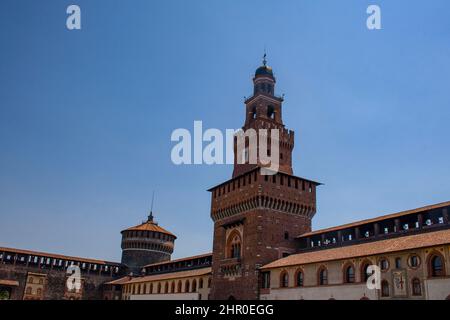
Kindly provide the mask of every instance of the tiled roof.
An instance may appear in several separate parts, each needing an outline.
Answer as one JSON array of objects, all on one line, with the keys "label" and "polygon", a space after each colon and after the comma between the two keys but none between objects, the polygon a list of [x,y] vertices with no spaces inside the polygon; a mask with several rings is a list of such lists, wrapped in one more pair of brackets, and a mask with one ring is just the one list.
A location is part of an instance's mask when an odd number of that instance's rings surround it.
[{"label": "tiled roof", "polygon": [[132,279],[132,277],[130,276],[124,276],[124,277],[111,281],[104,283],[107,285],[120,285],[125,283]]},{"label": "tiled roof", "polygon": [[207,254],[203,254],[194,256],[186,257],[178,259],[167,261],[150,264],[145,266],[146,267],[150,267],[175,263],[192,260],[197,259],[206,258],[213,255],[211,254],[213,253],[205,253]]},{"label": "tiled roof", "polygon": [[267,269],[324,262],[329,261],[353,258],[365,256],[377,255],[407,250],[441,245],[446,244],[450,244],[450,229],[424,233],[377,241],[367,243],[320,250],[292,255],[275,261],[264,266],[260,269]]},{"label": "tiled roof", "polygon": [[19,286],[19,282],[15,280],[4,280],[0,279],[0,285],[9,286]]},{"label": "tiled roof", "polygon": [[319,234],[341,230],[358,226],[383,220],[395,218],[424,211],[436,209],[445,207],[450,205],[450,201],[441,203],[427,206],[409,210],[391,214],[380,216],[373,218],[359,221],[351,223],[333,227],[323,229],[303,234],[298,236],[298,238],[303,238]]},{"label": "tiled roof", "polygon": [[0,252],[6,252],[22,254],[27,255],[33,255],[46,257],[50,258],[66,260],[73,261],[77,261],[89,263],[100,264],[116,265],[120,265],[120,263],[115,262],[111,262],[100,260],[85,258],[69,256],[61,255],[57,254],[47,253],[35,251],[26,250],[11,248],[4,247],[0,247]]},{"label": "tiled roof", "polygon": [[170,232],[156,224],[150,221],[146,221],[139,225],[132,227],[126,229],[121,232],[128,231],[150,231],[163,233],[169,235],[170,235],[176,238],[176,236]]},{"label": "tiled roof", "polygon": [[122,283],[125,284],[138,283],[145,282],[163,280],[167,280],[184,278],[191,277],[200,276],[208,274],[210,274],[212,270],[210,266],[206,268],[202,268],[184,271],[166,273],[162,274],[152,275],[134,278],[129,281]]}]

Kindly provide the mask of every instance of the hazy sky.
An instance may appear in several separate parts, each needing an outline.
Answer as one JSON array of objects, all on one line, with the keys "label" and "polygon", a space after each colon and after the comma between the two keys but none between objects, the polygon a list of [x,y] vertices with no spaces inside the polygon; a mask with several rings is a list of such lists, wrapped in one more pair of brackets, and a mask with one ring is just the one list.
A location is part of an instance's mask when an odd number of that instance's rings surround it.
[{"label": "hazy sky", "polygon": [[[240,1],[173,1],[1,0],[0,9],[0,245],[120,261],[120,230],[139,223],[147,217],[152,190],[156,191],[154,211],[159,224],[178,235],[174,258],[210,251],[212,247],[212,222],[209,216],[210,194],[205,190],[231,177],[232,166],[174,166],[170,158],[172,131],[177,128],[192,129],[194,120],[202,120],[205,128],[239,128],[244,122],[243,97],[252,93],[252,74],[259,65],[265,46],[277,79],[277,94],[285,93],[284,118],[286,126],[297,133],[293,160],[295,174],[325,183],[318,190],[318,211],[313,221],[314,229],[336,225],[443,201],[450,200],[450,6],[449,0],[415,1],[346,0]],[[369,4],[379,4],[382,11],[382,31],[369,31],[366,27],[366,9]],[[74,2],[82,9],[82,30],[66,30],[66,7]]]}]

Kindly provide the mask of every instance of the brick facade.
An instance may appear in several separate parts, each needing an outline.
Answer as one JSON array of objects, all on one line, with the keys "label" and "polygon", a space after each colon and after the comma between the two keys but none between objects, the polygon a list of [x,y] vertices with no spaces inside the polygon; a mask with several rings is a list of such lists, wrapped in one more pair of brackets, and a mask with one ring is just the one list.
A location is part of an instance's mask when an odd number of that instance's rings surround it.
[{"label": "brick facade", "polygon": [[[13,279],[18,282],[18,286],[13,288],[11,294],[11,299],[15,300],[30,299],[58,300],[71,298],[66,289],[66,283],[68,275],[64,270],[54,270],[46,269],[30,266],[0,263],[0,279]],[[78,298],[85,300],[95,300],[102,299],[102,284],[114,278],[110,275],[94,273],[82,273],[82,295]],[[35,293],[36,284],[29,285],[29,277],[33,277],[37,280],[42,277],[33,276],[33,274],[41,274],[44,281],[43,286],[42,296],[38,297]],[[33,285],[33,295],[31,296],[26,294],[26,288]]]}]

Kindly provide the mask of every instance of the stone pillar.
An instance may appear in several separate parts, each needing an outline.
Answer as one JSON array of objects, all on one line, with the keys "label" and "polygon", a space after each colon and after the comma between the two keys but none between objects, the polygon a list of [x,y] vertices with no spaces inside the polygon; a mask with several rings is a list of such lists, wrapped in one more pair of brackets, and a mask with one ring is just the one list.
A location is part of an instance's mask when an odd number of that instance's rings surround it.
[{"label": "stone pillar", "polygon": [[360,231],[359,227],[356,227],[355,230],[355,238],[356,240],[360,238]]},{"label": "stone pillar", "polygon": [[309,236],[306,240],[307,244],[307,248],[311,248],[311,239]]},{"label": "stone pillar", "polygon": [[417,216],[418,222],[418,228],[421,229],[422,229],[423,225],[423,216],[420,212]]},{"label": "stone pillar", "polygon": [[399,219],[395,219],[395,224],[396,232],[397,232],[401,231],[400,222],[400,220]]},{"label": "stone pillar", "polygon": [[443,211],[443,215],[444,223],[447,224],[449,223],[449,219],[448,208],[444,208]]},{"label": "stone pillar", "polygon": [[379,225],[380,224],[376,223],[374,225],[374,233],[375,237],[379,236],[379,232],[380,230]]}]

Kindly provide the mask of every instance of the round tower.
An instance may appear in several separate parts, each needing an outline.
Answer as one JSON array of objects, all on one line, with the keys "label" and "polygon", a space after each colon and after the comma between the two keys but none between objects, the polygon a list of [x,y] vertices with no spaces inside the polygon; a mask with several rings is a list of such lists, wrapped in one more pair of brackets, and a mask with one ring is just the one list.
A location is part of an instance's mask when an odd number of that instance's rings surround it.
[{"label": "round tower", "polygon": [[132,272],[134,274],[140,274],[144,266],[149,264],[166,261],[170,260],[174,247],[175,235],[161,227],[154,220],[152,211],[148,217],[148,219],[141,224],[121,231],[122,237],[121,247],[122,249],[122,255],[121,262],[128,268],[128,272]]}]

